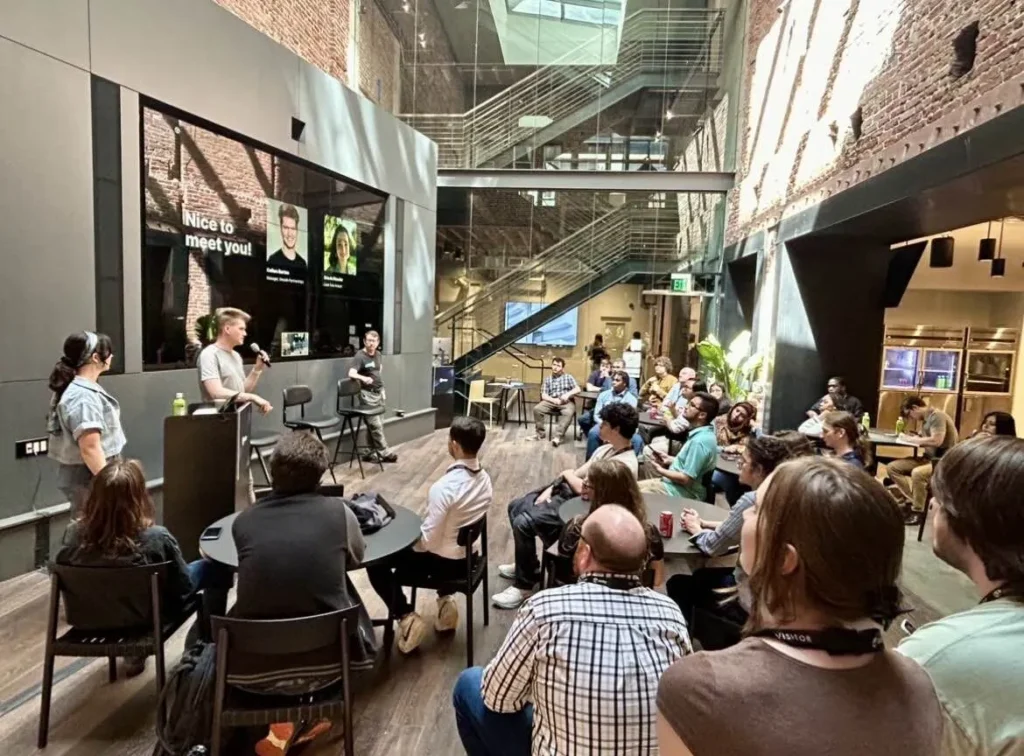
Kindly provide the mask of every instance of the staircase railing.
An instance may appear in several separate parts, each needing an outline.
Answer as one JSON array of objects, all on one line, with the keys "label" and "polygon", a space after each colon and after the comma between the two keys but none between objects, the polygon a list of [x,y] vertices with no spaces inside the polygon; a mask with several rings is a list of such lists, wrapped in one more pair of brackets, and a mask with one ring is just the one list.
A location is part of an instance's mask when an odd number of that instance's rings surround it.
[{"label": "staircase railing", "polygon": [[667,81],[674,72],[689,72],[691,79],[699,72],[714,76],[720,71],[722,58],[721,11],[647,8],[634,12],[625,21],[614,64],[578,65],[601,38],[602,32],[549,65],[542,67],[510,87],[462,114],[404,114],[399,116],[438,144],[438,166],[453,168],[471,168],[480,166],[536,135],[537,126],[520,124],[523,115],[542,116],[554,123],[597,101],[614,87],[642,74],[662,74],[671,88],[680,88],[679,83]]}]

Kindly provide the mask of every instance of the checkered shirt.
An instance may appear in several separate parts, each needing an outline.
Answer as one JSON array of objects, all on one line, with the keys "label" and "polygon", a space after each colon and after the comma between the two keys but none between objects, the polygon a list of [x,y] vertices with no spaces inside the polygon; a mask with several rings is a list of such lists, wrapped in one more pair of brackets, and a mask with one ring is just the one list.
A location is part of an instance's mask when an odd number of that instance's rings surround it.
[{"label": "checkered shirt", "polygon": [[558,398],[579,386],[572,375],[563,372],[559,377],[549,376],[544,379],[543,390],[549,397]]},{"label": "checkered shirt", "polygon": [[[671,664],[692,650],[685,621],[677,605],[670,598],[640,585],[636,576],[590,574],[583,576],[577,584],[542,591],[527,601],[520,610],[500,650],[483,673],[482,694],[487,708],[500,713],[518,712],[530,701],[534,706],[532,752],[535,756],[614,756],[657,753],[656,720],[656,697],[659,679]],[[607,586],[602,580],[630,581],[628,589]]]}]

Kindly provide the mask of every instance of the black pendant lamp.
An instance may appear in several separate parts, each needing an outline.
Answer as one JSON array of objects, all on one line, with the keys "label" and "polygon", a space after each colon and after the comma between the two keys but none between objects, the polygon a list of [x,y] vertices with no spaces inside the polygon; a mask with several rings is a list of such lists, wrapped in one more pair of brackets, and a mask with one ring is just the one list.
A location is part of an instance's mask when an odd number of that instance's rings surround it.
[{"label": "black pendant lamp", "polygon": [[980,240],[979,244],[978,261],[991,261],[995,260],[997,243],[996,239],[991,237],[991,220],[988,224],[987,237]]},{"label": "black pendant lamp", "polygon": [[1000,233],[997,256],[992,261],[990,276],[994,278],[1001,278],[1005,276],[1006,264],[1006,260],[1002,256],[1003,234],[1005,224],[1005,220],[1002,220],[1000,228]]},{"label": "black pendant lamp", "polygon": [[950,236],[945,236],[941,237],[937,237],[931,240],[930,263],[930,268],[949,268],[953,266],[954,250],[954,238]]}]

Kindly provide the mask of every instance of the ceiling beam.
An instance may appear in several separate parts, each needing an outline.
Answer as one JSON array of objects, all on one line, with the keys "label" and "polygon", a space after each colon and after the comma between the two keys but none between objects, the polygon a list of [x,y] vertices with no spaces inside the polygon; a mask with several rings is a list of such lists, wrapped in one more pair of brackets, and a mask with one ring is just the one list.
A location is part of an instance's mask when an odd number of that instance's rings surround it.
[{"label": "ceiling beam", "polygon": [[620,191],[725,193],[734,186],[734,174],[730,172],[625,171],[578,171],[491,169],[438,169],[437,184],[438,188],[474,188],[478,189]]}]

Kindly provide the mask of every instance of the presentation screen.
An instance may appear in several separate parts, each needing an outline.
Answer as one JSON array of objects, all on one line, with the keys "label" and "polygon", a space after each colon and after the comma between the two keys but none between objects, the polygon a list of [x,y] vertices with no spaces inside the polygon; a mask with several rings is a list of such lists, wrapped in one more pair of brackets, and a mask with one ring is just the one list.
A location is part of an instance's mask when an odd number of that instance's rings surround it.
[{"label": "presentation screen", "polygon": [[[366,329],[382,329],[385,195],[252,143],[224,130],[144,99],[141,109],[145,219],[142,255],[144,368],[150,370],[193,366],[199,351],[214,336],[209,329],[212,312],[222,306],[238,307],[250,314],[247,341],[257,343],[273,357],[291,360],[344,356],[355,352]],[[246,361],[254,359],[248,348],[241,350]]]},{"label": "presentation screen", "polygon": [[[540,346],[575,346],[577,342],[578,320],[578,307],[573,309],[549,322],[516,342],[520,344],[530,344]],[[547,303],[527,302],[505,302],[505,328],[507,329],[546,307]]]}]

